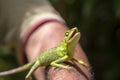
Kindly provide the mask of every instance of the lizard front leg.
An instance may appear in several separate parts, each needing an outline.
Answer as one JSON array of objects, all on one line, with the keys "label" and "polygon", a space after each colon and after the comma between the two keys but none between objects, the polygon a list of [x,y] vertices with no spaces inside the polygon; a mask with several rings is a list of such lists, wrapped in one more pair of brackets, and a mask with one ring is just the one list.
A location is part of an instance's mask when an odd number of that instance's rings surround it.
[{"label": "lizard front leg", "polygon": [[60,64],[62,62],[68,61],[69,59],[69,58],[66,54],[65,56],[58,59],[52,62],[51,63],[50,65],[55,67],[67,69],[71,68],[71,67]]}]

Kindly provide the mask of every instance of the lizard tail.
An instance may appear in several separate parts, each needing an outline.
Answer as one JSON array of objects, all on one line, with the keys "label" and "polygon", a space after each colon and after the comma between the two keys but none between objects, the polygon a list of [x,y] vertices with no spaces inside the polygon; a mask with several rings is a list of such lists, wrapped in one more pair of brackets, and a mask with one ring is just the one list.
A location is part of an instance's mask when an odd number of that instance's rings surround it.
[{"label": "lizard tail", "polygon": [[21,72],[25,70],[32,68],[30,67],[34,64],[34,60],[33,62],[28,63],[20,67],[6,71],[0,72],[0,76],[5,76],[10,75],[16,73]]}]

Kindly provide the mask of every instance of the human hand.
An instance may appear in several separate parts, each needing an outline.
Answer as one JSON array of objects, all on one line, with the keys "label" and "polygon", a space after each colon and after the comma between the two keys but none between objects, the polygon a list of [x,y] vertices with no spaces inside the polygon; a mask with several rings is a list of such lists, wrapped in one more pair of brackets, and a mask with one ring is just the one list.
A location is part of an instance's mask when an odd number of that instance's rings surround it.
[{"label": "human hand", "polygon": [[[58,45],[59,45],[62,40],[64,36],[64,33],[69,29],[66,26],[57,22],[50,22],[49,24],[49,22],[41,26],[31,35],[28,41],[25,49],[28,60],[31,61],[34,59],[44,51],[48,49],[52,48]],[[62,69],[57,68],[57,70],[55,67],[51,67],[45,68],[47,67],[41,67],[35,71],[35,76],[37,79],[37,80],[41,79],[39,80],[45,80],[47,78],[51,80],[88,80],[90,78],[90,74],[89,69],[86,68],[81,65],[78,64],[74,62],[69,61],[71,62],[67,63],[68,64],[69,64],[74,68],[70,70]],[[84,52],[83,51],[79,45],[78,44],[76,48],[75,55],[76,57],[85,61],[88,62]]]}]

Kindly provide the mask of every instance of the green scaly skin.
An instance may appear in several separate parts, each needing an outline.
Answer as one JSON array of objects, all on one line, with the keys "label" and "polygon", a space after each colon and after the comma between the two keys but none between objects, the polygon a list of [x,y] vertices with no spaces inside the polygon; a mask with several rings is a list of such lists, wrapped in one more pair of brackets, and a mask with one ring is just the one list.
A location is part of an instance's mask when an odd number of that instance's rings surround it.
[{"label": "green scaly skin", "polygon": [[25,65],[15,69],[7,71],[1,72],[0,71],[0,76],[3,76],[12,74],[23,71],[29,69],[30,69],[30,70],[25,78],[27,80],[32,80],[31,76],[32,74],[38,67],[43,66],[47,66],[49,65],[60,68],[68,69],[72,68],[70,66],[66,66],[62,64],[59,63],[65,62],[71,59],[75,60],[75,61],[84,66],[88,67],[88,64],[81,60],[74,58],[74,53],[76,45],[78,42],[80,38],[80,31],[79,33],[77,27],[74,28],[73,28],[69,30],[65,33],[65,36],[63,40],[60,45],[54,48],[52,48],[44,52],[37,58],[32,62],[29,63]]}]

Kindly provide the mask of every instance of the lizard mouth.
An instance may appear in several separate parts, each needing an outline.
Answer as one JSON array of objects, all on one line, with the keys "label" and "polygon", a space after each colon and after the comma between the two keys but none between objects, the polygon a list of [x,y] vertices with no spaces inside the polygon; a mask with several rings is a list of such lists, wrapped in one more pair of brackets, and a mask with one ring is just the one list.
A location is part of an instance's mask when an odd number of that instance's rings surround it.
[{"label": "lizard mouth", "polygon": [[74,29],[72,34],[69,39],[69,40],[73,38],[73,37],[79,33],[77,28],[75,29]]},{"label": "lizard mouth", "polygon": [[73,33],[70,38],[71,39],[78,31],[76,28],[73,32]]},{"label": "lizard mouth", "polygon": [[79,33],[77,28],[74,28],[72,33],[69,39],[69,41],[71,41],[75,39],[80,37],[80,31]]}]

